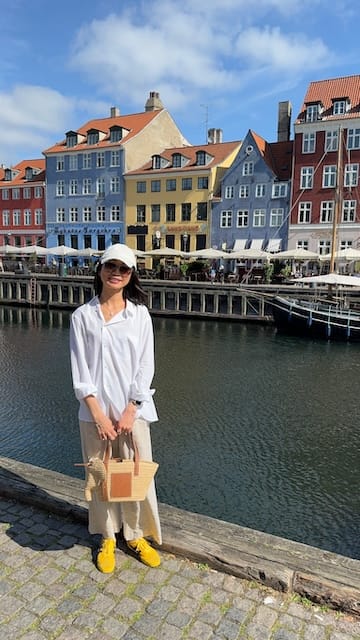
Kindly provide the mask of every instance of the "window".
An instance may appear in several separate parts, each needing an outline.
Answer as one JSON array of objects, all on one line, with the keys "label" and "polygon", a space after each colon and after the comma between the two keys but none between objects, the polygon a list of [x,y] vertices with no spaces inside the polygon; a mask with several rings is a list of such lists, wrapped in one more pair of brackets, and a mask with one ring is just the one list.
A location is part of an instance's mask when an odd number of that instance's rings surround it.
[{"label": "window", "polygon": [[65,167],[64,159],[64,155],[61,155],[56,157],[56,171],[64,171]]},{"label": "window", "polygon": [[74,223],[78,222],[78,208],[76,207],[71,207],[69,211],[69,221],[70,223]]},{"label": "window", "polygon": [[8,210],[4,210],[2,216],[2,220],[3,226],[10,226],[10,211]]},{"label": "window", "polygon": [[196,165],[205,165],[206,163],[206,156],[204,151],[197,151],[196,154]]},{"label": "window", "polygon": [[31,221],[32,215],[31,215],[32,213],[30,209],[25,209],[24,212],[24,225],[27,226],[31,225]]},{"label": "window", "polygon": [[34,196],[37,200],[38,199],[42,198],[43,192],[43,191],[41,186],[35,186],[34,191]]},{"label": "window", "polygon": [[348,129],[347,138],[347,148],[350,149],[359,149],[360,147],[360,128],[355,128],[351,129]]},{"label": "window", "polygon": [[31,188],[29,187],[25,187],[23,190],[23,198],[26,199],[31,199]]},{"label": "window", "polygon": [[341,240],[340,243],[340,250],[350,249],[351,248],[353,243],[352,242],[351,240]]},{"label": "window", "polygon": [[181,218],[182,222],[190,222],[191,220],[191,203],[182,203],[181,206]]},{"label": "window", "polygon": [[13,188],[12,191],[12,199],[20,199],[20,189],[18,188]]},{"label": "window", "polygon": [[154,155],[152,159],[152,168],[155,169],[160,169],[161,167],[161,156],[157,155]]},{"label": "window", "polygon": [[69,157],[69,169],[70,171],[74,171],[78,169],[78,155],[76,154],[70,154]]},{"label": "window", "polygon": [[274,183],[272,187],[272,198],[282,198],[286,197],[287,193],[287,183]]},{"label": "window", "polygon": [[97,178],[96,183],[96,193],[98,197],[104,197],[105,195],[105,178]]},{"label": "window", "polygon": [[358,184],[359,165],[356,163],[354,164],[347,164],[345,165],[344,176],[344,186],[353,187],[357,186]]},{"label": "window", "polygon": [[39,226],[43,224],[43,213],[42,209],[36,209],[35,212],[35,225]]},{"label": "window", "polygon": [[322,201],[320,207],[320,222],[323,223],[332,223],[333,219],[334,206],[334,202],[332,201]]},{"label": "window", "polygon": [[146,206],[142,204],[141,205],[137,205],[136,209],[137,213],[136,214],[136,219],[137,223],[145,223],[146,221]]},{"label": "window", "polygon": [[239,192],[239,197],[242,198],[248,198],[249,196],[249,185],[240,185]]},{"label": "window", "polygon": [[337,151],[338,147],[338,130],[329,130],[331,131],[326,131],[325,142],[325,152],[333,151]]},{"label": "window", "polygon": [[111,150],[110,161],[110,166],[115,167],[121,166],[120,165],[120,151],[118,150],[113,150],[112,152]]},{"label": "window", "polygon": [[226,199],[230,199],[234,197],[234,187],[232,186],[226,186],[225,188],[225,192],[224,196]]},{"label": "window", "polygon": [[61,207],[58,207],[56,210],[56,222],[59,223],[64,223],[65,221],[65,208]]},{"label": "window", "polygon": [[309,248],[309,244],[308,240],[297,240],[296,245],[296,249],[303,249],[308,250]]},{"label": "window", "polygon": [[96,130],[96,132],[92,132],[88,133],[87,138],[87,144],[92,145],[97,144],[99,141],[99,134]]},{"label": "window", "polygon": [[302,153],[306,154],[307,153],[314,153],[315,151],[315,146],[316,136],[315,132],[310,132],[308,133],[304,133],[302,139]]},{"label": "window", "polygon": [[265,209],[254,209],[253,216],[253,226],[256,227],[261,227],[265,226],[265,216],[266,212]]},{"label": "window", "polygon": [[181,154],[177,153],[174,153],[172,157],[172,166],[176,168],[182,166],[182,158]]},{"label": "window", "polygon": [[114,176],[111,178],[110,185],[110,192],[113,193],[120,193],[120,177],[118,176]]},{"label": "window", "polygon": [[318,120],[320,113],[320,111],[319,104],[315,104],[311,105],[308,105],[306,109],[306,121],[309,122],[314,122]]},{"label": "window", "polygon": [[196,219],[199,221],[206,221],[207,219],[207,202],[201,202],[197,203],[197,212]]},{"label": "window", "polygon": [[96,209],[96,216],[97,222],[105,222],[106,216],[105,217],[106,211],[106,210],[105,206],[97,206]]},{"label": "window", "polygon": [[321,255],[326,255],[330,253],[331,249],[331,241],[327,240],[320,240],[318,244],[318,253]]},{"label": "window", "polygon": [[171,204],[173,203],[169,204],[166,204],[166,222],[174,222],[175,220],[175,204]]},{"label": "window", "polygon": [[112,205],[110,211],[110,221],[113,222],[119,222],[120,220],[120,206],[118,205]]},{"label": "window", "polygon": [[2,192],[2,200],[9,200],[9,190],[7,189],[3,189]]},{"label": "window", "polygon": [[136,186],[137,193],[146,193],[146,181],[137,181]]},{"label": "window", "polygon": [[336,185],[336,178],[337,170],[335,165],[331,165],[333,166],[324,166],[323,171],[323,175],[322,184],[323,188],[334,188]]},{"label": "window", "polygon": [[159,180],[152,180],[151,183],[151,192],[160,192],[161,190],[161,181]]},{"label": "window", "polygon": [[228,228],[232,227],[232,210],[222,210],[220,216],[220,227],[223,228]]},{"label": "window", "polygon": [[152,204],[151,207],[151,221],[154,222],[160,222],[160,204]]},{"label": "window", "polygon": [[84,207],[83,208],[83,222],[91,222],[92,218],[92,213],[91,206],[86,206]]},{"label": "window", "polygon": [[175,235],[171,234],[166,234],[165,239],[165,243],[167,247],[174,249],[175,247]]},{"label": "window", "polygon": [[283,223],[284,216],[284,212],[283,208],[275,208],[270,210],[270,227],[280,227]]},{"label": "window", "polygon": [[19,210],[14,210],[13,213],[13,225],[15,226],[19,226],[21,223],[21,211]]},{"label": "window", "polygon": [[249,162],[244,162],[243,166],[242,175],[244,176],[248,176],[253,175],[254,171],[254,163],[251,161],[247,161]]},{"label": "window", "polygon": [[88,152],[83,154],[83,169],[90,169],[91,167],[91,160],[92,154]]},{"label": "window", "polygon": [[257,198],[261,198],[265,197],[266,189],[266,185],[264,184],[256,184],[255,189],[255,197]]},{"label": "window", "polygon": [[78,249],[78,235],[72,234],[71,233],[70,240],[70,244],[71,248]]},{"label": "window", "polygon": [[204,176],[202,177],[198,177],[197,184],[197,188],[200,189],[208,189],[208,176]]},{"label": "window", "polygon": [[333,104],[333,115],[343,115],[346,113],[347,109],[347,104],[345,100],[335,100]]},{"label": "window", "polygon": [[246,227],[248,226],[249,218],[249,211],[247,210],[238,210],[237,213],[237,221],[236,223],[237,227]]},{"label": "window", "polygon": [[68,134],[66,137],[66,146],[69,148],[74,147],[77,143],[77,135],[75,134]]},{"label": "window", "polygon": [[343,201],[342,212],[342,222],[347,223],[351,223],[356,221],[356,200],[345,200]]},{"label": "window", "polygon": [[192,178],[183,178],[182,181],[182,190],[192,190]]},{"label": "window", "polygon": [[166,182],[166,191],[176,191],[176,179],[167,179]]},{"label": "window", "polygon": [[65,185],[64,180],[60,180],[56,182],[56,196],[64,196],[65,194]]},{"label": "window", "polygon": [[92,191],[92,179],[90,178],[86,178],[84,179],[83,180],[83,184],[82,191],[83,195],[90,195]]},{"label": "window", "polygon": [[113,127],[110,131],[110,142],[120,142],[123,136],[123,132],[121,127]]},{"label": "window", "polygon": [[78,193],[78,183],[77,179],[71,179],[69,185],[69,195],[77,195]]},{"label": "window", "polygon": [[302,167],[301,169],[300,182],[300,188],[303,189],[312,189],[313,185],[313,177],[314,171],[313,167]]},{"label": "window", "polygon": [[305,224],[310,223],[311,219],[312,203],[310,202],[301,202],[300,204],[299,202],[298,213],[298,224]]},{"label": "window", "polygon": [[96,164],[97,168],[101,168],[105,167],[105,152],[101,151],[103,152],[97,152],[96,157]]}]

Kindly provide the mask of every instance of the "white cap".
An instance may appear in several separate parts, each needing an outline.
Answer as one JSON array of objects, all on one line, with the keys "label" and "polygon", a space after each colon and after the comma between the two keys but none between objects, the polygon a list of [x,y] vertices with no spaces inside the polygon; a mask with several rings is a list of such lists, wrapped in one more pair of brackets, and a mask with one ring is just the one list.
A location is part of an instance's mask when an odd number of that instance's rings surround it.
[{"label": "white cap", "polygon": [[130,268],[136,268],[136,257],[134,253],[130,248],[123,244],[114,244],[105,250],[100,259],[100,263],[103,264],[106,262],[113,260],[118,260],[122,262]]}]

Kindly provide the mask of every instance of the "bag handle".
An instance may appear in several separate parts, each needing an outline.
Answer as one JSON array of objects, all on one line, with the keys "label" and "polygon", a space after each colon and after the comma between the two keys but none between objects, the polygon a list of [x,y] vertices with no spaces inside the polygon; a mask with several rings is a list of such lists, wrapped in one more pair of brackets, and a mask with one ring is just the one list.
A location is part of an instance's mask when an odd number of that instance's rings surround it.
[{"label": "bag handle", "polygon": [[[134,455],[133,462],[134,460],[134,475],[138,477],[140,470],[140,458],[137,444],[134,440],[132,433],[130,432],[128,436],[130,448],[132,448]],[[108,440],[106,449],[104,457],[104,464],[107,465],[112,457],[112,447],[111,440]]]}]

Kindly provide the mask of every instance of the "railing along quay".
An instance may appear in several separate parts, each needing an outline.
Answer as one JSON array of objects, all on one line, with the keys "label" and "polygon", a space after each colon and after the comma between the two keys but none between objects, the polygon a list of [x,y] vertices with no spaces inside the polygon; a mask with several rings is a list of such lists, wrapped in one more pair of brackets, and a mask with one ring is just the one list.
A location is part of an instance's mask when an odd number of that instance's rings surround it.
[{"label": "railing along quay", "polygon": [[[204,319],[210,319],[267,323],[273,323],[271,307],[266,298],[277,293],[291,295],[312,296],[312,291],[303,287],[287,285],[242,285],[236,284],[142,279],[142,284],[148,295],[148,304],[150,312],[154,315],[172,317],[196,317]],[[73,309],[91,299],[93,293],[93,276],[61,276],[54,274],[16,274],[6,272],[0,275],[0,304],[26,306],[36,308],[63,309]]]}]

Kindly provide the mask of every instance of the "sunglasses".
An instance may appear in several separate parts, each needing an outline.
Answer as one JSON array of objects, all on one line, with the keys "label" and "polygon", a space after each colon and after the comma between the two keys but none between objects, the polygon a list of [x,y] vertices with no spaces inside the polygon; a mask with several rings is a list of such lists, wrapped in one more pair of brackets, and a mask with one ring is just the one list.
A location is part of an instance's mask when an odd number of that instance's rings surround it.
[{"label": "sunglasses", "polygon": [[128,275],[132,270],[132,269],[125,265],[119,265],[113,262],[108,261],[110,262],[105,262],[103,265],[104,268],[113,272],[117,272],[121,275]]}]

